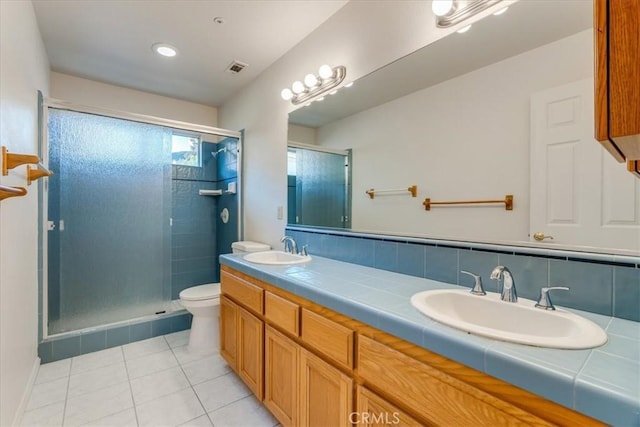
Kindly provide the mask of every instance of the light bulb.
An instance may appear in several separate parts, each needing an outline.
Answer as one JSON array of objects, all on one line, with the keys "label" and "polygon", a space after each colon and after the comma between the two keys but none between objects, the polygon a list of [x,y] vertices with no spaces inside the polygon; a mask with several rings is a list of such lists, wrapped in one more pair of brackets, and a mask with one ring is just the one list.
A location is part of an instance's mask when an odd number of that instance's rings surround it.
[{"label": "light bulb", "polygon": [[508,7],[509,6],[505,7],[499,10],[492,15],[498,16],[501,15],[507,11]]},{"label": "light bulb", "polygon": [[323,79],[327,79],[333,76],[334,72],[332,68],[330,66],[325,64],[326,65],[322,65],[319,69],[319,76]]},{"label": "light bulb", "polygon": [[328,94],[330,95],[333,95],[337,93],[338,91],[337,89],[332,91]]},{"label": "light bulb", "polygon": [[453,7],[453,0],[433,0],[432,5],[432,10],[435,15],[439,17],[447,15],[451,11]]},{"label": "light bulb", "polygon": [[307,74],[304,79],[304,83],[308,88],[312,88],[314,87],[318,84],[318,80],[316,76],[312,74]]},{"label": "light bulb", "polygon": [[353,86],[354,82],[352,81],[344,85],[345,88],[351,88],[349,87]]},{"label": "light bulb", "polygon": [[293,92],[288,88],[286,88],[281,91],[281,96],[283,100],[287,101],[291,100],[293,96]]},{"label": "light bulb", "polygon": [[299,81],[295,81],[292,85],[292,89],[293,93],[298,94],[300,94],[304,92],[305,91],[305,87],[303,83]]},{"label": "light bulb", "polygon": [[152,46],[153,50],[160,55],[167,57],[173,57],[177,55],[177,49],[170,45],[163,43],[157,43]]},{"label": "light bulb", "polygon": [[462,34],[467,32],[471,27],[471,25],[469,25],[467,26],[462,28],[458,30],[457,29],[457,34],[458,33]]},{"label": "light bulb", "polygon": [[322,97],[320,97],[314,100],[317,102],[319,102],[324,100],[326,98]]}]

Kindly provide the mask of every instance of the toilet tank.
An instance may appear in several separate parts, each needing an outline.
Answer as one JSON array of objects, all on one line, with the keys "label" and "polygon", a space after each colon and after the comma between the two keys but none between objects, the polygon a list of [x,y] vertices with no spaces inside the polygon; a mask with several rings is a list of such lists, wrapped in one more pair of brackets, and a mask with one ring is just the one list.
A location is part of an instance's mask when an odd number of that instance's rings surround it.
[{"label": "toilet tank", "polygon": [[232,253],[245,253],[267,251],[271,249],[269,245],[262,243],[250,241],[240,241],[232,243]]}]

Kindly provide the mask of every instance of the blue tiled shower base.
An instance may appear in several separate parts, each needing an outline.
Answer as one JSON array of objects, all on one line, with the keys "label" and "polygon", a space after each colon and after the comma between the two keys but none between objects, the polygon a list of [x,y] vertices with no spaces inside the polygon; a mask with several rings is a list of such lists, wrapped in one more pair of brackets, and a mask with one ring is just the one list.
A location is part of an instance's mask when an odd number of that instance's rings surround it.
[{"label": "blue tiled shower base", "polygon": [[190,329],[192,316],[187,310],[180,310],[171,313],[146,317],[125,322],[61,334],[56,336],[49,337],[41,342],[38,347],[38,354],[42,364],[97,351],[179,331]]},{"label": "blue tiled shower base", "polygon": [[473,279],[464,274],[460,274],[460,270],[466,270],[482,275],[486,291],[497,292],[497,283],[489,279],[490,273],[496,265],[506,265],[512,272],[515,279],[518,295],[524,298],[536,300],[542,287],[549,286],[567,286],[572,289],[568,292],[558,292],[553,295],[553,301],[557,305],[640,322],[640,257],[636,257],[536,248],[412,238],[343,231],[326,230],[289,226],[285,232],[295,239],[299,247],[307,245],[310,254],[347,262],[468,287],[473,286]]}]

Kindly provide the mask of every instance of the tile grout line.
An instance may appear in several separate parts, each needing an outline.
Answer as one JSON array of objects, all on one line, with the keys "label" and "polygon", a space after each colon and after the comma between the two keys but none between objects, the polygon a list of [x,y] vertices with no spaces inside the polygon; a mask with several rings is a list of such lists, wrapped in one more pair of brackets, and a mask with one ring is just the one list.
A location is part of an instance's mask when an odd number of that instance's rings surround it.
[{"label": "tile grout line", "polygon": [[[184,370],[182,362],[179,360],[174,351],[174,347],[172,347],[166,338],[166,335],[163,337],[177,361],[180,369],[187,380],[189,386],[196,397],[202,408],[204,412],[212,426],[215,426],[209,414],[201,400],[189,378]],[[199,415],[199,416],[185,422],[189,422],[198,418],[203,415]]]},{"label": "tile grout line", "polygon": [[69,397],[70,382],[71,378],[71,374],[73,366],[73,356],[70,361],[69,368],[69,373],[67,377],[67,388],[65,396],[65,402],[63,410],[62,419],[62,425],[66,424],[65,423],[66,414]]},{"label": "tile grout line", "polygon": [[133,393],[131,382],[131,378],[130,378],[128,369],[127,360],[124,353],[124,349],[123,346],[120,346],[125,367],[125,371],[127,375],[127,380],[129,387],[130,394],[131,396],[134,413],[136,420],[136,425],[138,426],[140,425],[138,417],[137,408],[137,406],[134,398]]}]

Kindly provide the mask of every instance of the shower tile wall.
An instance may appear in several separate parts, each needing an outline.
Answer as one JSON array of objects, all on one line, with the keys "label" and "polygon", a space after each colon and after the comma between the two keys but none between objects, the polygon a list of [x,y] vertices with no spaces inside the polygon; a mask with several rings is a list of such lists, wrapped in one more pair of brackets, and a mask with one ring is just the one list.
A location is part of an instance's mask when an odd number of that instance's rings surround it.
[{"label": "shower tile wall", "polygon": [[[205,142],[202,145],[203,166],[199,168],[174,165],[172,179],[172,272],[171,289],[172,299],[178,299],[181,290],[195,285],[219,282],[219,266],[218,255],[231,252],[231,243],[237,239],[237,204],[235,195],[209,196],[199,196],[199,189],[227,189],[229,184],[237,182],[237,141],[233,138],[228,138],[216,144]],[[229,221],[225,224],[221,221],[220,212],[226,207],[229,212]],[[210,153],[219,152],[215,157]],[[219,151],[225,147],[227,151]]]},{"label": "shower tile wall", "polygon": [[[218,255],[232,252],[231,244],[238,239],[238,214],[237,195],[224,195],[217,198],[218,202],[217,229],[217,243]],[[217,157],[218,175],[218,188],[224,190],[228,189],[229,184],[236,183],[236,188],[238,179],[237,148],[237,140],[234,138],[228,138],[218,143],[218,149],[226,147],[226,151],[219,153]],[[229,221],[225,224],[223,223],[220,214],[225,207],[229,212]],[[219,272],[219,264],[218,257],[215,258],[215,266],[216,272]]]},{"label": "shower tile wall", "polygon": [[199,189],[217,189],[217,179],[218,171],[216,159],[209,153],[217,151],[216,144],[203,142],[202,147],[202,167],[172,166],[172,268],[171,295],[172,299],[178,299],[180,291],[194,285],[218,282],[217,263],[216,231],[217,225],[217,197],[199,195]]}]

